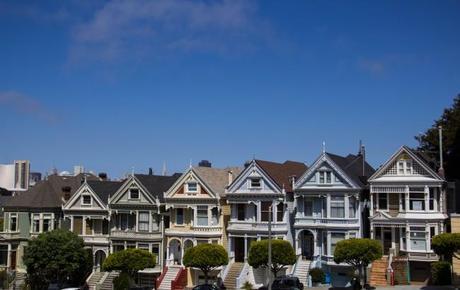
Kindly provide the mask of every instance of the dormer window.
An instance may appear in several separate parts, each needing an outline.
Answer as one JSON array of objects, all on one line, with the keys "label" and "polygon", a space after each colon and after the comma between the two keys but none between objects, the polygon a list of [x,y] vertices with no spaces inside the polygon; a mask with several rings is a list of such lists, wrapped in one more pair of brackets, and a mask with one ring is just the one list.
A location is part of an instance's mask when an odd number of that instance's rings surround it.
[{"label": "dormer window", "polygon": [[398,175],[411,175],[412,173],[412,160],[408,159],[402,159],[397,162],[397,169]]},{"label": "dormer window", "polygon": [[261,188],[261,178],[251,178],[250,181],[250,187],[253,188]]},{"label": "dormer window", "polygon": [[129,198],[132,199],[139,199],[139,189],[135,188],[131,188],[129,192]]},{"label": "dormer window", "polygon": [[319,183],[322,184],[331,184],[332,182],[332,172],[328,171],[320,171],[319,174]]},{"label": "dormer window", "polygon": [[91,196],[89,195],[82,195],[82,200],[81,204],[84,205],[91,205],[92,201]]},{"label": "dormer window", "polygon": [[198,192],[198,186],[197,182],[188,182],[187,185],[187,192],[191,193],[195,193]]}]

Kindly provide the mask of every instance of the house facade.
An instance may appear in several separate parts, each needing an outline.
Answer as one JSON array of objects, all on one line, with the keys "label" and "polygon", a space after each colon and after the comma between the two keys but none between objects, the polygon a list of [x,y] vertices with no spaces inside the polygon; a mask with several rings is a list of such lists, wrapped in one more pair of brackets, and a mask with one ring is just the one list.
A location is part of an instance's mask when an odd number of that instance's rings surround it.
[{"label": "house facade", "polygon": [[231,213],[227,228],[228,236],[228,250],[230,261],[228,268],[237,270],[231,270],[232,275],[223,275],[226,285],[235,285],[238,289],[246,280],[255,285],[262,285],[266,279],[266,275],[264,269],[253,269],[247,262],[249,250],[251,242],[268,238],[268,233],[270,210],[272,213],[271,226],[272,238],[293,241],[290,217],[293,210],[292,187],[292,178],[301,175],[307,168],[303,163],[288,161],[281,163],[259,160],[253,160],[246,163],[244,169],[235,179],[226,191],[225,197],[230,207]]},{"label": "house facade", "polygon": [[311,166],[296,182],[294,186],[296,211],[294,220],[295,238],[295,247],[298,258],[294,273],[305,282],[310,268],[315,267],[321,267],[331,274],[333,284],[338,287],[345,282],[339,274],[347,271],[343,265],[337,266],[333,260],[333,256],[336,244],[340,241],[346,239],[363,237],[363,219],[362,215],[363,203],[363,195],[367,189],[366,178],[373,174],[374,170],[364,159],[364,149],[357,155],[350,154],[345,157],[329,153],[323,152]]},{"label": "house facade", "polygon": [[370,188],[370,228],[371,238],[381,242],[385,256],[402,258],[409,262],[412,280],[424,280],[429,272],[430,262],[438,260],[437,256],[433,251],[431,245],[432,237],[445,231],[445,222],[447,218],[446,206],[445,181],[434,171],[428,166],[421,156],[406,146],[403,146],[398,150],[369,178]]}]

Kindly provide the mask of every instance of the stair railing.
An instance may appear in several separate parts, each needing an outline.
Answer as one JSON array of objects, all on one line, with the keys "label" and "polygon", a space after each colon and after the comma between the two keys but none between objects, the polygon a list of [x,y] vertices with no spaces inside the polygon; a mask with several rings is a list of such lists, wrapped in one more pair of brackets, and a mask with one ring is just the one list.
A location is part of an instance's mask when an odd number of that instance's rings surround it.
[{"label": "stair railing", "polygon": [[392,265],[394,254],[392,250],[393,249],[390,249],[388,257],[387,266],[387,283],[390,282],[388,283],[392,286],[394,286],[394,272],[392,266]]},{"label": "stair railing", "polygon": [[160,287],[161,283],[163,280],[168,270],[168,268],[169,267],[165,266],[164,265],[162,273],[160,275],[156,280],[156,289],[158,289]]},{"label": "stair railing", "polygon": [[187,283],[187,269],[181,267],[178,272],[175,278],[171,282],[171,289],[174,290],[183,290]]},{"label": "stair railing", "polygon": [[248,278],[250,268],[249,264],[245,262],[242,270],[238,277],[236,279],[236,288],[239,289],[241,288],[245,281],[246,282],[247,280],[247,276]]},{"label": "stair railing", "polygon": [[230,261],[227,265],[223,266],[221,271],[220,272],[218,276],[220,277],[223,282],[227,276],[232,264]]}]

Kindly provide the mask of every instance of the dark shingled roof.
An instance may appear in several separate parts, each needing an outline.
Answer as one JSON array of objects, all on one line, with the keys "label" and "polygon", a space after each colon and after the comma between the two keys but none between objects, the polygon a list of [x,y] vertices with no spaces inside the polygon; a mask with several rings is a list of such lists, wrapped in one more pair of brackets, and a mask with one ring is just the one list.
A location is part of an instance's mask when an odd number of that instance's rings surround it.
[{"label": "dark shingled roof", "polygon": [[109,196],[112,196],[123,184],[123,182],[119,181],[100,181],[90,180],[92,181],[87,181],[88,186],[94,191],[105,204],[107,204]]},{"label": "dark shingled roof", "polygon": [[290,177],[294,176],[298,178],[307,170],[307,166],[304,163],[292,161],[286,161],[283,163],[278,163],[269,161],[259,160],[255,160],[256,163],[275,181],[280,188],[284,187],[286,192],[293,192]]},{"label": "dark shingled roof", "polygon": [[4,206],[5,210],[10,209],[41,209],[45,208],[50,209],[59,209],[64,202],[63,199],[65,193],[64,188],[69,187],[71,196],[80,187],[86,176],[86,180],[99,180],[96,176],[87,173],[83,173],[75,176],[67,176],[51,175],[45,180],[39,182],[28,190],[23,192],[19,192],[12,198],[7,201]]},{"label": "dark shingled roof", "polygon": [[367,182],[367,178],[368,178],[376,171],[373,167],[366,162],[364,162],[364,175],[363,172],[363,155],[360,154],[356,155],[349,154],[349,155],[345,157],[337,155],[330,153],[325,154],[338,166],[346,173],[348,177],[352,179],[358,186],[362,187],[366,186]]},{"label": "dark shingled roof", "polygon": [[164,200],[164,194],[174,183],[181,175],[180,173],[175,173],[171,176],[154,175],[140,174],[135,174],[135,176],[139,181],[149,192],[153,198],[157,197],[163,204]]}]

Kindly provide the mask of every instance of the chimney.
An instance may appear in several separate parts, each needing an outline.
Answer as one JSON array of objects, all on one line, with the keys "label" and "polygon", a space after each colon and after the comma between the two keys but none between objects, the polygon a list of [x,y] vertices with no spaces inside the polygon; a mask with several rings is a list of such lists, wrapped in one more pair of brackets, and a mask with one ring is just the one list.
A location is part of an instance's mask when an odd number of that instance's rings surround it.
[{"label": "chimney", "polygon": [[104,172],[100,172],[98,175],[98,176],[102,181],[106,181],[108,179],[107,175],[108,174]]},{"label": "chimney", "polygon": [[443,166],[443,148],[442,133],[443,129],[442,126],[438,126],[439,138],[439,150],[440,166],[438,172],[438,173],[443,179],[445,176],[445,174]]},{"label": "chimney", "polygon": [[153,170],[150,166],[148,173],[148,175],[153,175]]},{"label": "chimney", "polygon": [[208,168],[212,167],[211,161],[210,163],[208,160],[203,160],[199,162],[198,165],[200,167],[208,167]]},{"label": "chimney", "polygon": [[230,169],[228,172],[228,185],[230,185],[233,181],[233,173]]},{"label": "chimney", "polygon": [[294,185],[296,181],[296,175],[293,175],[289,177],[289,178],[291,182],[291,187],[293,190],[294,186]]}]

